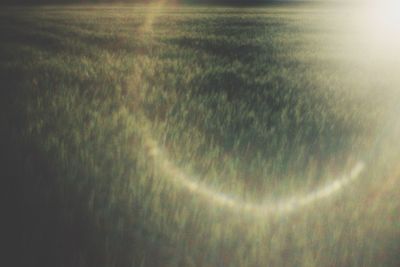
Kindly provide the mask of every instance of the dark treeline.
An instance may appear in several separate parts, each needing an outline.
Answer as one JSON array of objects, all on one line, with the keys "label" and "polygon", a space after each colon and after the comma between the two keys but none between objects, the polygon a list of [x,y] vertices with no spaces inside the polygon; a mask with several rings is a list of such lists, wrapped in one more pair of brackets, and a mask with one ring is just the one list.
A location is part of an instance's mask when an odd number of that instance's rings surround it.
[{"label": "dark treeline", "polygon": [[120,2],[131,3],[140,3],[151,2],[148,0],[118,0],[0,0],[1,5],[2,4],[13,5],[20,5],[27,4],[31,5],[50,4],[76,4],[83,3],[81,4],[94,3],[116,3]]},{"label": "dark treeline", "polygon": [[[157,0],[0,0],[0,4],[13,5],[30,5],[53,4],[82,4],[111,3],[148,3],[157,2]],[[187,4],[224,4],[241,5],[260,4],[282,2],[292,2],[294,1],[276,0],[181,0],[180,2]]]}]

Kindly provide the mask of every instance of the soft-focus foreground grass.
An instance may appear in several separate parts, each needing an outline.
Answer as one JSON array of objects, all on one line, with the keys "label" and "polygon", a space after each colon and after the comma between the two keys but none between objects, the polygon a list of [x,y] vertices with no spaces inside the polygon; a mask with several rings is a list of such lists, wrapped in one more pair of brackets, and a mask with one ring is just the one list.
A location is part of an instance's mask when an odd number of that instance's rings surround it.
[{"label": "soft-focus foreground grass", "polygon": [[[252,9],[196,8],[174,8],[150,11],[157,16],[150,28],[145,22],[149,10],[144,7],[74,7],[3,8],[0,13],[1,50],[0,67],[1,87],[2,175],[5,179],[5,197],[9,212],[5,216],[13,266],[399,266],[399,211],[396,120],[391,115],[396,84],[389,73],[381,73],[363,61],[352,58],[351,48],[346,47],[346,36],[332,22],[347,18],[325,9],[289,6]],[[145,146],[147,138],[155,139],[166,155],[196,181],[206,183],[213,189],[255,203],[309,190],[345,172],[359,159],[365,160],[367,167],[361,178],[339,195],[287,216],[267,217],[242,214],[216,206],[173,183],[156,167]]]}]

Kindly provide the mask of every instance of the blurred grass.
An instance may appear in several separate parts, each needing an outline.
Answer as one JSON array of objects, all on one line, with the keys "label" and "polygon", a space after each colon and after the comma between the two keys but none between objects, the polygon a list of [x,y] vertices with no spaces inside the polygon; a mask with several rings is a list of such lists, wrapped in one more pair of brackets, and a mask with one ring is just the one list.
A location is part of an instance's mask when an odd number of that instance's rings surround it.
[{"label": "blurred grass", "polygon": [[[384,150],[370,159],[369,177],[335,201],[320,204],[289,217],[256,220],[214,207],[210,207],[194,196],[170,183],[161,171],[155,170],[144,145],[143,127],[148,127],[154,138],[178,166],[219,190],[258,202],[267,196],[280,196],[308,190],[349,168],[357,159],[366,157],[385,123],[388,112],[385,81],[379,84],[361,70],[359,74],[340,48],[344,46],[338,30],[325,23],[320,11],[316,8],[280,7],[257,9],[187,7],[162,9],[150,32],[141,32],[140,27],[145,23],[146,7],[71,6],[67,7],[8,8],[0,10],[0,31],[3,37],[0,49],[2,148],[2,159],[6,181],[5,199],[9,205],[9,239],[15,253],[15,266],[398,266],[399,224],[398,198],[394,189],[398,185],[397,152]],[[373,180],[377,177],[392,183],[386,187]]]}]

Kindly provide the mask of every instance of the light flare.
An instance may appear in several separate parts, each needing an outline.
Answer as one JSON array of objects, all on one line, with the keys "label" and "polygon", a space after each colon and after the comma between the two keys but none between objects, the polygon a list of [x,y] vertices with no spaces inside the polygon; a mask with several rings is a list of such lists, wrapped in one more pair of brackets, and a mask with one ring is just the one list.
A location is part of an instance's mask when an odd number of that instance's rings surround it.
[{"label": "light flare", "polygon": [[205,184],[197,181],[169,160],[165,152],[161,150],[156,142],[151,138],[149,133],[144,133],[145,147],[148,152],[148,155],[154,163],[156,169],[177,186],[187,190],[212,205],[230,209],[235,212],[244,213],[255,216],[259,216],[284,215],[295,211],[329,197],[333,196],[359,177],[365,167],[365,163],[362,161],[357,162],[353,168],[349,172],[338,177],[332,181],[304,195],[300,195],[273,201],[261,203],[256,203],[248,202],[225,193],[217,191]]},{"label": "light flare", "polygon": [[[360,177],[365,168],[365,163],[362,161],[357,162],[353,168],[347,173],[343,174],[332,181],[308,193],[301,195],[297,195],[272,201],[256,203],[246,201],[229,194],[217,191],[206,184],[198,181],[186,173],[169,159],[165,152],[163,151],[149,132],[143,129],[142,135],[147,156],[154,162],[154,166],[162,175],[161,179],[167,179],[176,186],[191,193],[210,205],[223,207],[229,209],[234,212],[243,213],[254,216],[258,216],[285,215],[315,203],[323,199],[329,198],[338,193],[353,182]],[[150,7],[144,22],[138,34],[151,36],[153,32],[153,26],[159,14],[161,9],[167,2],[166,0],[160,0],[154,5]],[[396,26],[397,20],[391,19],[380,24],[375,24],[374,32],[384,25],[388,27],[387,31],[391,32],[397,30]],[[372,21],[381,21],[380,17],[383,11],[379,11]],[[137,86],[132,87],[137,89]]]},{"label": "light flare", "polygon": [[381,59],[387,60],[400,59],[400,1],[396,0],[377,0],[373,1],[368,1],[362,5],[361,9],[356,12],[355,20],[361,36],[360,40],[371,55]]},{"label": "light flare", "polygon": [[146,16],[143,25],[139,28],[139,32],[137,32],[141,35],[144,35],[150,33],[152,33],[153,25],[161,10],[168,1],[166,0],[160,0],[145,8],[147,8]]}]

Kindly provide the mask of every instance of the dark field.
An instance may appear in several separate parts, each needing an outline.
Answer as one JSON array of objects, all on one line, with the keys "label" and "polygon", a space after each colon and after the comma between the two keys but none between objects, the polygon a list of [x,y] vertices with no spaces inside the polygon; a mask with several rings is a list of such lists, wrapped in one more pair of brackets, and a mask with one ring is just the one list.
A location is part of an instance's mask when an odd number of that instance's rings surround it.
[{"label": "dark field", "polygon": [[[399,80],[396,74],[399,65],[367,57],[362,45],[351,39],[356,33],[345,26],[349,15],[327,7],[276,5],[262,8],[107,6],[71,6],[16,8],[1,7],[0,14],[1,147],[2,176],[6,209],[6,239],[11,249],[11,266],[400,266],[399,157],[398,140],[400,124],[398,120]],[[279,200],[313,192],[347,173],[360,161],[365,167],[359,177],[335,195],[329,193],[309,205],[286,214],[262,214],[246,210],[246,203],[264,207]]]}]

